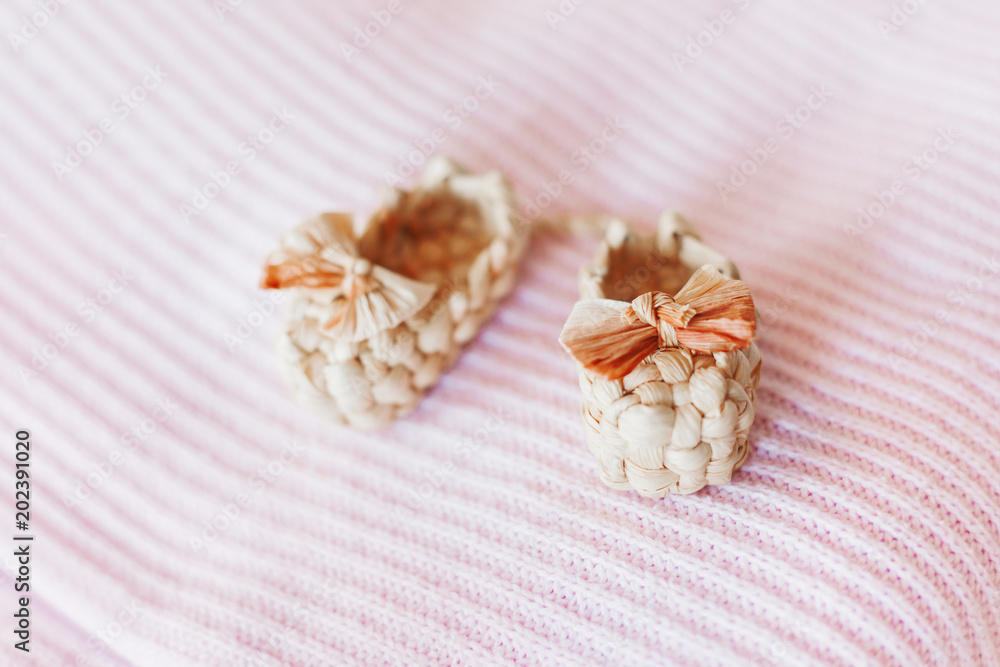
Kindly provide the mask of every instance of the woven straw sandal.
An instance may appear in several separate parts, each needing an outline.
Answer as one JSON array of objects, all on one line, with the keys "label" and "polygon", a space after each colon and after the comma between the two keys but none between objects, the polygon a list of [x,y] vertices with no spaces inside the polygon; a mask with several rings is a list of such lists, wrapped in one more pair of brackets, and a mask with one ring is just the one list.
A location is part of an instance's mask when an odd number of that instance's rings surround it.
[{"label": "woven straw sandal", "polygon": [[726,485],[749,453],[748,432],[754,419],[761,361],[755,342],[756,314],[750,292],[731,262],[704,244],[681,217],[665,213],[655,234],[634,234],[619,220],[610,225],[592,266],[584,267],[580,276],[581,299],[574,307],[559,340],[579,364],[587,445],[597,458],[601,481],[616,489],[633,489],[647,497],[694,493],[707,485]]},{"label": "woven straw sandal", "polygon": [[409,413],[456,359],[463,345],[473,339],[499,302],[512,289],[529,230],[517,214],[510,187],[499,173],[472,176],[445,157],[431,159],[416,189],[410,192],[389,187],[382,208],[356,230],[355,217],[331,212],[308,220],[284,237],[281,248],[268,258],[261,283],[263,288],[288,290],[290,298],[284,330],[278,340],[279,368],[298,402],[326,419],[364,429],[378,429]]}]

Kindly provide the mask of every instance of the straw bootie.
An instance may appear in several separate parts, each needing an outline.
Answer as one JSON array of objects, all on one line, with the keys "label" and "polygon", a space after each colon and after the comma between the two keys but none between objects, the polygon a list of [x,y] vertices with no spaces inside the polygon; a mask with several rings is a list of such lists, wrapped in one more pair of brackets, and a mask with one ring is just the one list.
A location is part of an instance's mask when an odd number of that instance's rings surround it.
[{"label": "straw bootie", "polygon": [[584,267],[580,277],[581,293],[559,340],[579,363],[587,446],[597,458],[601,481],[614,488],[633,489],[648,497],[693,493],[708,485],[725,485],[749,454],[748,432],[754,419],[761,361],[755,342],[756,314],[751,294],[732,263],[702,242],[678,215],[665,212],[656,234],[636,234],[619,221],[613,222],[592,266]]},{"label": "straw bootie", "polygon": [[412,411],[426,392],[454,362],[464,344],[472,340],[503,297],[512,289],[529,230],[516,212],[512,191],[499,173],[472,176],[446,158],[432,158],[415,191],[388,189],[382,209],[358,227],[352,214],[327,213],[308,220],[284,237],[281,248],[267,260],[260,287],[287,290],[290,297],[284,329],[278,340],[279,369],[299,402],[327,419],[367,430],[382,427]]}]

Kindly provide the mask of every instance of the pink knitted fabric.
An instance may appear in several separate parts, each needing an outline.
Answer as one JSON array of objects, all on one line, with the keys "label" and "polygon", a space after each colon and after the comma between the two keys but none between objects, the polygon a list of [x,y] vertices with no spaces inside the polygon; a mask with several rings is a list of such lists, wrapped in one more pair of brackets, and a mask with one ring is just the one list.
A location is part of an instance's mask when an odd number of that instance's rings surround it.
[{"label": "pink knitted fabric", "polygon": [[[1,493],[13,533],[13,439],[16,428],[32,431],[32,653],[13,649],[14,559],[2,559],[0,664],[87,665],[996,665],[1000,663],[1000,450],[1000,234],[999,5],[971,0],[804,3],[791,0],[584,2],[580,0],[278,2],[211,0],[184,3],[16,0],[0,8],[7,43],[0,68],[4,105],[0,166],[3,200],[0,419],[5,439]],[[371,211],[382,183],[410,173],[426,153],[448,153],[478,172],[496,167],[510,176],[528,216],[610,211],[648,228],[667,206],[682,211],[710,244],[736,261],[761,310],[764,368],[751,459],[729,486],[656,501],[602,487],[582,435],[576,368],[555,341],[577,297],[576,274],[596,240],[536,237],[514,294],[415,413],[382,433],[360,434],[316,421],[291,402],[276,373],[271,344],[284,306],[255,288],[261,263],[283,232],[320,210]]]}]

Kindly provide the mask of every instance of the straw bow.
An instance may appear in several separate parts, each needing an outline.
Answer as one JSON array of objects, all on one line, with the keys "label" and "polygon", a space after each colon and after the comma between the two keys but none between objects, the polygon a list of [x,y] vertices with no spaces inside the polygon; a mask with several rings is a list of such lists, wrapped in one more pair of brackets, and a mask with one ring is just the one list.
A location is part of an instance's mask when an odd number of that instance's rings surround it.
[{"label": "straw bow", "polygon": [[756,319],[753,301],[747,286],[743,281],[726,279],[711,264],[699,268],[675,297],[658,291],[642,294],[630,303],[605,299],[588,299],[576,303],[558,340],[584,367],[610,379],[618,379],[628,374],[645,358],[661,347],[683,347],[695,352],[710,353],[730,351],[748,347],[755,336]]},{"label": "straw bow", "polygon": [[350,217],[327,214],[303,225],[300,230],[313,245],[312,251],[281,249],[272,254],[265,264],[260,286],[266,289],[307,288],[317,289],[336,288],[338,292],[331,305],[332,311],[322,327],[330,337],[356,342],[367,339],[381,331],[393,328],[421,310],[432,298],[437,285],[414,280],[378,265],[358,254]]}]

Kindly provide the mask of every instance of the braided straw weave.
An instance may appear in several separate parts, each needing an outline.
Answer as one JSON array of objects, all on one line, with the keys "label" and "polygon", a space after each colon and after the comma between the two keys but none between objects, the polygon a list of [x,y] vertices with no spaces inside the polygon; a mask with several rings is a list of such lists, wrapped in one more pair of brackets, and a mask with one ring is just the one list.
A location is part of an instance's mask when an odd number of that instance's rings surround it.
[{"label": "braided straw weave", "polygon": [[754,419],[762,359],[753,340],[757,319],[749,292],[731,261],[705,245],[678,215],[665,212],[655,234],[634,234],[619,220],[610,225],[592,266],[584,267],[580,274],[581,296],[559,339],[579,363],[587,446],[598,460],[601,481],[616,489],[634,489],[646,497],[662,497],[670,493],[692,494],[707,485],[726,485],[749,453],[748,432]]},{"label": "braided straw weave", "polygon": [[377,429],[409,413],[456,359],[463,345],[473,339],[499,302],[512,289],[529,228],[517,214],[510,187],[498,172],[472,176],[445,157],[432,158],[413,192],[388,188],[382,209],[370,218],[356,237],[353,216],[327,213],[307,221],[288,234],[266,265],[261,287],[289,290],[290,300],[284,330],[277,341],[280,370],[298,402],[326,419],[364,429]]}]

